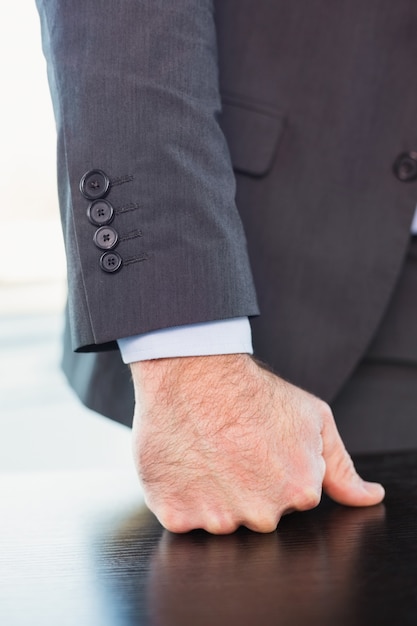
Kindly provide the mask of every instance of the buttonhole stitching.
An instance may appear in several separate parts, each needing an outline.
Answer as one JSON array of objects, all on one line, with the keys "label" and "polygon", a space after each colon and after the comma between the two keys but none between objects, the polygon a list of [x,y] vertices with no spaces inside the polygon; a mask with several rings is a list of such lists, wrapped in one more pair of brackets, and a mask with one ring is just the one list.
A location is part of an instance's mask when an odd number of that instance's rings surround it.
[{"label": "buttonhole stitching", "polygon": [[120,241],[125,241],[137,238],[143,236],[142,230],[135,230],[125,235],[120,238]]},{"label": "buttonhole stitching", "polygon": [[124,175],[115,178],[111,180],[111,186],[115,186],[124,184],[130,182],[134,179],[134,175]]},{"label": "buttonhole stitching", "polygon": [[147,253],[143,253],[135,257],[132,257],[123,261],[123,265],[126,266],[134,263],[143,261],[148,260],[148,255]]},{"label": "buttonhole stitching", "polygon": [[118,214],[119,214],[130,211],[136,210],[140,208],[140,205],[136,203],[130,203],[126,205],[115,209],[115,213]]}]

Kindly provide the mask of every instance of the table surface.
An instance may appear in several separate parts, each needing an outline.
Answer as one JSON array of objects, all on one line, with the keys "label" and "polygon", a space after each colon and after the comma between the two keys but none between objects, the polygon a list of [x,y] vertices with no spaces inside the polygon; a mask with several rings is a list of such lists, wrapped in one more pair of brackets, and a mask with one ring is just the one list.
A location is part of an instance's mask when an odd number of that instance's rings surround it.
[{"label": "table surface", "polygon": [[417,625],[417,452],[362,457],[357,460],[364,477],[383,481],[387,489],[386,503],[373,508],[357,509],[341,507],[325,499],[315,511],[290,515],[282,520],[277,531],[268,535],[258,535],[242,528],[231,536],[213,537],[200,530],[184,535],[174,535],[163,530],[146,508],[135,475],[124,471],[18,474],[0,475],[0,624],[7,626],[189,626],[219,626],[235,624],[253,626],[344,626]]}]

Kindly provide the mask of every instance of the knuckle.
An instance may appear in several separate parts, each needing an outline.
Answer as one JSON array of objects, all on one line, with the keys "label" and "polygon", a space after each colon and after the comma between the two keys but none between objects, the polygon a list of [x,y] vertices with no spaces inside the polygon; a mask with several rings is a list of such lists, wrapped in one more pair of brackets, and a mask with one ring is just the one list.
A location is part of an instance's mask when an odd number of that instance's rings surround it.
[{"label": "knuckle", "polygon": [[328,404],[325,401],[317,399],[317,410],[321,417],[324,422],[332,421],[333,419],[333,414],[332,410]]},{"label": "knuckle", "polygon": [[299,511],[303,511],[312,509],[318,506],[321,500],[321,489],[313,486],[304,486],[293,498],[293,508]]},{"label": "knuckle", "polygon": [[182,515],[175,511],[166,510],[159,514],[158,518],[161,524],[169,531],[175,533],[186,533],[196,529],[202,529],[211,534],[216,535],[222,535],[231,534],[236,531],[239,525],[231,516],[219,514],[208,514],[195,516],[190,515]]},{"label": "knuckle", "polygon": [[278,520],[277,515],[266,516],[253,518],[246,521],[244,525],[252,531],[265,534],[274,532],[277,528],[279,519]]},{"label": "knuckle", "polygon": [[169,531],[177,534],[184,533],[191,531],[195,527],[186,518],[180,515],[175,511],[166,508],[156,514],[159,521],[164,528]]},{"label": "knuckle", "polygon": [[204,525],[204,529],[211,534],[218,535],[222,535],[231,534],[236,531],[239,525],[232,520],[229,520],[216,518],[210,520]]}]

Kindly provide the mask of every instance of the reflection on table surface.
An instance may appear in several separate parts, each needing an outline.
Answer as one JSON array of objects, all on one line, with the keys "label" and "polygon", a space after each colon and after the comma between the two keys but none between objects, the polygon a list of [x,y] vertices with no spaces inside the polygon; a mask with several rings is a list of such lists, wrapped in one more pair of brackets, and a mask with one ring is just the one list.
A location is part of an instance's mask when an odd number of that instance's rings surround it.
[{"label": "reflection on table surface", "polygon": [[202,531],[177,536],[164,531],[144,506],[136,477],[124,472],[81,472],[68,474],[3,477],[0,486],[3,519],[0,541],[0,622],[6,626],[64,624],[112,626],[143,625],[161,626],[216,625],[344,625],[417,624],[417,546],[416,542],[417,484],[417,453],[364,458],[360,463],[365,476],[384,481],[388,490],[385,504],[365,509],[344,508],[325,500],[315,511],[284,517],[275,533],[259,535],[243,529],[230,536],[211,536]]}]

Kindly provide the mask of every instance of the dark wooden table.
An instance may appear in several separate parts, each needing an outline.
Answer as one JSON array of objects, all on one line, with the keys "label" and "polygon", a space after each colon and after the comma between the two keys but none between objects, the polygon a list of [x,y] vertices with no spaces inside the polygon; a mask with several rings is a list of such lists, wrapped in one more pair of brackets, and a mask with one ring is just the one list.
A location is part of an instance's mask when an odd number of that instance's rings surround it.
[{"label": "dark wooden table", "polygon": [[135,476],[127,473],[98,473],[92,472],[0,475],[0,626],[228,626],[236,624],[243,626],[344,626],[417,625],[417,453],[364,457],[359,459],[358,465],[367,478],[381,480],[387,487],[386,504],[367,509],[351,509],[338,506],[326,500],[314,511],[289,516],[282,520],[277,532],[267,535],[258,535],[243,529],[230,536],[213,537],[199,530],[181,537],[164,532],[144,506]]}]

